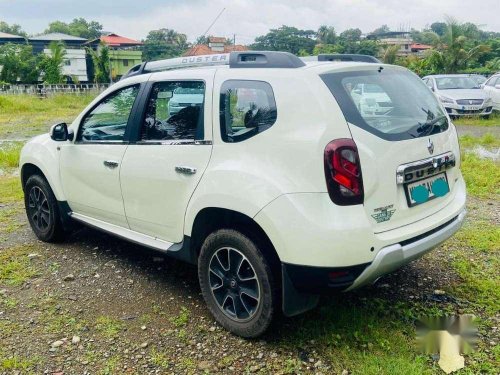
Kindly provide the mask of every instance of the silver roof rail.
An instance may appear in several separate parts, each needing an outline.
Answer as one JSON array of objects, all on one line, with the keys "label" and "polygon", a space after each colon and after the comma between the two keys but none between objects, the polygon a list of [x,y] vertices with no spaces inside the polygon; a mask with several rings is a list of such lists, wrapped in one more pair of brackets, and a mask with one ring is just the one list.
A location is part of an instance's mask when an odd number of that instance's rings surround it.
[{"label": "silver roof rail", "polygon": [[320,54],[316,56],[310,56],[302,57],[301,59],[306,62],[318,61],[323,62],[329,61],[354,62],[380,63],[382,62],[374,56],[359,54]]},{"label": "silver roof rail", "polygon": [[134,66],[122,79],[142,74],[169,70],[203,66],[228,65],[232,68],[300,68],[306,64],[296,56],[290,53],[273,51],[245,51],[243,52],[234,52],[228,53],[181,57],[169,59],[147,62]]}]

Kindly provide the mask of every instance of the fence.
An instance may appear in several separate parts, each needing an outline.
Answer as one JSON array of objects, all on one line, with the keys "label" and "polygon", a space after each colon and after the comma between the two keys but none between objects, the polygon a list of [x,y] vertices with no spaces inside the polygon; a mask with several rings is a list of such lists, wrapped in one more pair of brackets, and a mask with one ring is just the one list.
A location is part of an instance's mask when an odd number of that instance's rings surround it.
[{"label": "fence", "polygon": [[110,84],[55,84],[51,85],[39,84],[18,84],[14,85],[0,85],[0,95],[15,95],[24,94],[42,96],[48,96],[56,94],[71,94],[78,95],[90,93],[95,94],[102,92],[110,86]]}]

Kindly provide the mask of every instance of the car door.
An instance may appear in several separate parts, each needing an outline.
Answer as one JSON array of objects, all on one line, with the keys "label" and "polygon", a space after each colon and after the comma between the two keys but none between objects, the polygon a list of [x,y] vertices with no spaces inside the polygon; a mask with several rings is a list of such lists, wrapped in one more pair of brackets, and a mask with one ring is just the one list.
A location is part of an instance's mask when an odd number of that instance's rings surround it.
[{"label": "car door", "polygon": [[500,76],[493,76],[486,82],[484,88],[487,92],[492,101],[493,106],[495,110],[500,110],[500,88],[496,87],[500,85]]},{"label": "car door", "polygon": [[120,184],[120,165],[128,143],[127,139],[132,117],[131,114],[140,89],[140,85],[132,85],[117,90],[105,97],[83,116],[74,141],[61,146],[60,167],[60,176],[65,195],[71,209],[74,213],[128,228],[125,216]]},{"label": "car door", "polygon": [[[213,70],[202,72],[191,72],[190,79],[174,78],[149,83],[149,95],[144,104],[144,113],[136,132],[136,141],[131,143],[126,151],[122,162],[121,175],[121,185],[127,220],[132,230],[169,242],[178,243],[183,240],[184,217],[188,203],[209,162],[212,146],[212,125],[211,118]],[[171,75],[179,76],[179,72],[172,72]]]}]

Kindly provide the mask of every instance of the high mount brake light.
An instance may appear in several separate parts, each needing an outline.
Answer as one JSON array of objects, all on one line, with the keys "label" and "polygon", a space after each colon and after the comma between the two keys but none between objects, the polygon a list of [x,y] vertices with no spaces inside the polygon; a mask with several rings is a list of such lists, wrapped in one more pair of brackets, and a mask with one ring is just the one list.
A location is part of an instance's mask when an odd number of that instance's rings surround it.
[{"label": "high mount brake light", "polygon": [[329,143],[326,147],[324,153],[324,164],[325,174],[328,192],[330,197],[333,202],[339,205],[349,205],[362,204],[364,200],[363,179],[362,181],[361,168],[357,147],[355,143],[352,139],[338,139]]}]

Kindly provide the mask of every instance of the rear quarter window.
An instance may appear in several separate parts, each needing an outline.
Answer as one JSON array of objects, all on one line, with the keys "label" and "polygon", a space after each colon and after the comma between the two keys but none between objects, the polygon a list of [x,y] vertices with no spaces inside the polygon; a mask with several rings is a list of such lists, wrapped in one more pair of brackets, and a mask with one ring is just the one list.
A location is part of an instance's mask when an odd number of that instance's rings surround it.
[{"label": "rear quarter window", "polygon": [[220,119],[221,137],[224,142],[232,143],[244,141],[265,131],[275,124],[277,116],[277,110],[273,90],[269,83],[261,81],[239,80],[230,80],[223,83],[220,94]]}]

